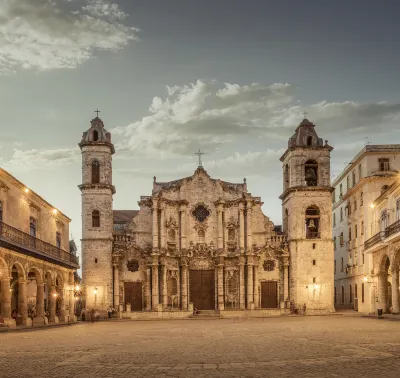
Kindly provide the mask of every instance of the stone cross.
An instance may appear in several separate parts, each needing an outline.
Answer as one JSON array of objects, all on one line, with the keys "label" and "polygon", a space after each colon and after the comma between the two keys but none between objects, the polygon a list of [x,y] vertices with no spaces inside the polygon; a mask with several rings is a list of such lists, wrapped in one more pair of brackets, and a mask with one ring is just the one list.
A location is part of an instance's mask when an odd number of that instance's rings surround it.
[{"label": "stone cross", "polygon": [[306,110],[302,113],[304,117],[304,118],[305,120],[308,113]]},{"label": "stone cross", "polygon": [[204,155],[204,152],[203,154],[199,148],[199,151],[196,153],[194,154],[198,155],[199,159],[199,167],[202,166],[201,155]]},{"label": "stone cross", "polygon": [[98,117],[98,113],[99,113],[101,112],[97,109],[95,112],[97,113],[97,117]]}]

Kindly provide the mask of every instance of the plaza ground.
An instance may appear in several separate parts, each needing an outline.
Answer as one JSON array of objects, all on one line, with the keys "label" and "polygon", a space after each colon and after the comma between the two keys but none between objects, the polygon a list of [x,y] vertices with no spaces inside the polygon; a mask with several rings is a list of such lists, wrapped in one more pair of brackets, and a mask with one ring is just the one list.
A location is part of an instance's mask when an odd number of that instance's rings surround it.
[{"label": "plaza ground", "polygon": [[0,333],[0,378],[20,377],[157,377],[353,377],[371,378],[400,376],[400,322],[394,321],[338,315],[328,316],[288,317],[253,319],[178,320],[164,321],[119,321],[82,324],[24,332]]}]

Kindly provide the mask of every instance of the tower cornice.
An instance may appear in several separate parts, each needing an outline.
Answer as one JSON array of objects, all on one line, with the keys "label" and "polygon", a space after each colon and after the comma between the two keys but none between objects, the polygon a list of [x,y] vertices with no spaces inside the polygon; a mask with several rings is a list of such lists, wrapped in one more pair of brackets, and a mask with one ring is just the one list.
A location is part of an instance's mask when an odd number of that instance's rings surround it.
[{"label": "tower cornice", "polygon": [[113,144],[112,143],[95,141],[96,142],[89,142],[83,141],[85,142],[81,142],[77,145],[80,147],[81,151],[83,147],[88,146],[95,146],[93,147],[100,146],[106,146],[110,148],[111,152],[111,154],[113,154],[115,153],[115,149]]},{"label": "tower cornice", "polygon": [[291,187],[287,189],[281,194],[279,198],[283,200],[290,194],[294,192],[327,192],[332,193],[334,190],[334,188],[330,186],[311,186],[313,187],[307,186],[294,186],[296,187]]},{"label": "tower cornice", "polygon": [[110,189],[112,193],[113,194],[117,193],[114,185],[98,183],[96,184],[88,183],[90,184],[84,184],[78,185],[78,187],[81,191],[82,192],[85,190],[90,189],[88,190],[93,189],[95,190],[100,189]]},{"label": "tower cornice", "polygon": [[284,161],[289,153],[295,151],[327,151],[331,152],[333,149],[334,148],[327,144],[323,145],[325,146],[317,146],[319,147],[312,146],[308,146],[296,147],[288,148],[281,157],[280,160],[282,162]]}]

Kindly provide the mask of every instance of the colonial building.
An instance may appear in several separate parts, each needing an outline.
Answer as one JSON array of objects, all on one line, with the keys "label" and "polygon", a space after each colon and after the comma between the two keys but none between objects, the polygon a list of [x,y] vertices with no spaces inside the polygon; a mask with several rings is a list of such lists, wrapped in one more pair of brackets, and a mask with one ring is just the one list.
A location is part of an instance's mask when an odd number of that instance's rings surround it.
[{"label": "colonial building", "polygon": [[0,319],[0,323],[12,327],[16,325],[55,323],[75,320],[74,313],[74,271],[79,268],[78,260],[75,254],[70,252],[70,247],[75,245],[68,240],[70,219],[6,171],[0,168]]},{"label": "colonial building", "polygon": [[246,179],[239,183],[232,183],[210,177],[200,162],[192,176],[168,182],[160,182],[154,177],[152,194],[140,197],[139,210],[113,210],[112,201],[115,189],[112,183],[112,156],[115,152],[110,133],[105,130],[103,122],[97,117],[91,121],[91,127],[85,132],[79,145],[82,152],[82,247],[83,281],[85,290],[86,308],[104,309],[111,305],[127,317],[154,316],[191,316],[193,307],[199,310],[218,310],[222,317],[243,313],[250,315],[278,314],[307,305],[307,311],[324,312],[333,311],[333,244],[331,234],[331,189],[329,179],[329,156],[332,149],[318,137],[311,122],[303,120],[290,140],[288,149],[282,158],[284,181],[283,203],[286,235],[278,232],[271,221],[261,210],[262,200],[248,192]]},{"label": "colonial building", "polygon": [[[398,174],[400,167],[400,145],[367,145],[355,156],[345,169],[333,182],[335,190],[333,194],[333,231],[335,250],[335,308],[351,308],[364,313],[375,312],[382,301],[378,299],[377,279],[376,275],[380,268],[370,251],[377,248],[380,232],[396,220],[394,208],[389,208],[384,212],[385,216],[383,221],[374,208],[376,199],[380,198],[380,204],[385,203],[382,199],[387,197],[387,189],[397,181]],[[389,305],[384,307],[388,309]]]}]

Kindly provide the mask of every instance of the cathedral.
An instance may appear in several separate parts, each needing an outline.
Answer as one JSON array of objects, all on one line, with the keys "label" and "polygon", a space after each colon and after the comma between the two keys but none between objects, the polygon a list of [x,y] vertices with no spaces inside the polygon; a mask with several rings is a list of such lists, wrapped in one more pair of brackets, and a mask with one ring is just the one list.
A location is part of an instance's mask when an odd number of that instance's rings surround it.
[{"label": "cathedral", "polygon": [[332,148],[317,135],[314,124],[304,118],[288,141],[288,148],[281,158],[282,166],[283,190],[281,195],[283,223],[282,227],[274,225],[262,211],[263,200],[248,192],[246,180],[233,183],[214,178],[203,168],[199,153],[199,165],[191,176],[167,182],[159,182],[154,176],[152,194],[140,197],[138,210],[113,210],[113,195],[117,192],[112,182],[112,156],[116,151],[100,117],[95,117],[79,143],[82,154],[82,183],[79,187],[82,194],[82,267],[86,309],[102,311],[110,307],[116,310],[120,317],[129,318],[164,317],[192,317],[193,310],[215,312],[222,316],[257,316],[278,315],[306,309],[307,313],[325,313],[334,311],[334,249],[332,237],[332,206],[330,178],[330,153]]}]

